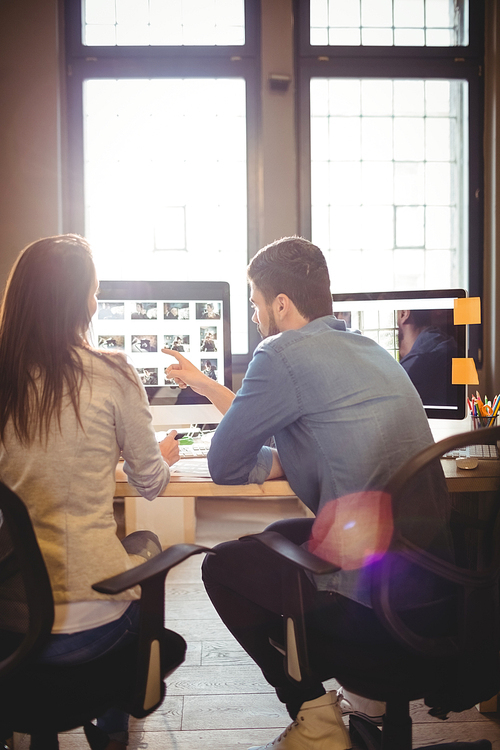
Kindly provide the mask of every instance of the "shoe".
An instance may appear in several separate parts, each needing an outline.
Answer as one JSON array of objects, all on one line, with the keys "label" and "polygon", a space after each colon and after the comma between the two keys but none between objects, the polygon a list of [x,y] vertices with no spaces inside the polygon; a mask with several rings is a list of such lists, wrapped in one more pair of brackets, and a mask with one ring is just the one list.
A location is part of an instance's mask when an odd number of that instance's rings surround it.
[{"label": "shoe", "polygon": [[337,699],[342,715],[347,715],[352,713],[359,716],[375,725],[381,725],[385,711],[385,702],[377,701],[368,699],[346,690],[341,687],[337,692]]},{"label": "shoe", "polygon": [[104,731],[91,722],[86,722],[83,727],[86,738],[91,750],[126,750],[127,745],[114,739],[110,739],[109,735]]},{"label": "shoe", "polygon": [[108,734],[94,724],[89,721],[89,722],[84,723],[83,727],[86,738],[91,750],[105,750],[110,743],[110,739]]},{"label": "shoe", "polygon": [[335,692],[329,692],[316,699],[303,703],[295,721],[290,724],[277,738],[264,746],[248,748],[250,750],[347,750],[352,747],[348,732],[342,720],[341,712],[337,703],[337,696]]}]

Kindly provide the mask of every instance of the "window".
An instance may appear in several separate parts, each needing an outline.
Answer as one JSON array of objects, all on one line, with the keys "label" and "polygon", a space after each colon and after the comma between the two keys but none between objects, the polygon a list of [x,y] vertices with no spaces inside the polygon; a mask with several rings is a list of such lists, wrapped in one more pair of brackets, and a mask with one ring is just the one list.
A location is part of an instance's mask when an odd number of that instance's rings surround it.
[{"label": "window", "polygon": [[[470,10],[467,2],[457,0],[298,0],[299,137],[301,174],[301,231],[326,252],[331,272],[333,292],[429,289],[464,287],[472,295],[482,296],[482,131],[483,7],[478,1]],[[474,330],[470,349],[480,364],[480,331]]]},{"label": "window", "polygon": [[67,0],[72,185],[69,230],[84,233],[93,247],[98,273],[102,279],[144,279],[229,281],[231,286],[231,321],[233,354],[245,356],[248,352],[248,299],[245,271],[249,255],[257,249],[251,230],[256,202],[254,147],[257,113],[257,16],[255,3],[251,12],[242,0],[173,0],[169,2],[148,0]]},{"label": "window", "polygon": [[165,0],[84,0],[83,43],[88,46],[115,45],[125,46],[132,45],[144,46],[243,45],[245,40],[244,0],[179,0],[175,2],[165,2]]},{"label": "window", "polygon": [[468,3],[464,0],[383,0],[311,0],[310,9],[310,45],[414,46],[432,46],[437,47],[462,46],[468,44]]},{"label": "window", "polygon": [[[463,193],[466,182],[462,135],[467,123],[467,83],[462,81],[363,78],[312,78],[310,87],[311,109],[311,194],[313,242],[329,249],[332,270],[343,263],[357,269],[356,282],[361,291],[376,289],[413,289],[458,287],[463,284],[464,222],[467,196]],[[336,291],[352,291],[353,277],[347,274],[335,280]]]}]

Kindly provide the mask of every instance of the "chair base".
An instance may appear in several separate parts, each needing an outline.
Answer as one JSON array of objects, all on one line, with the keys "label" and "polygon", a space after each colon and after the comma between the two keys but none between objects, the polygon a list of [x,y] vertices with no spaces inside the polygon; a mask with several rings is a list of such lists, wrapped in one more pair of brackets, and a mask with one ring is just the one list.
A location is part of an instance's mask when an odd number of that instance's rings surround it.
[{"label": "chair base", "polygon": [[381,750],[382,744],[382,731],[373,724],[353,714],[349,715],[349,732],[353,745],[358,746],[366,750]]},{"label": "chair base", "polygon": [[[30,750],[59,750],[58,734],[54,732],[41,732],[39,733],[33,733],[30,737]],[[13,737],[8,737],[0,740],[0,750],[11,750],[12,745],[7,743],[13,742]]]}]

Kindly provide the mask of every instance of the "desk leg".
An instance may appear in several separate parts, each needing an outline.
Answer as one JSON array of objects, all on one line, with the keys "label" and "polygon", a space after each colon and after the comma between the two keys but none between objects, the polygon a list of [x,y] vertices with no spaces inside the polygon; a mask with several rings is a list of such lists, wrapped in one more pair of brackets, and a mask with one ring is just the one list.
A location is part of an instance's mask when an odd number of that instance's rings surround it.
[{"label": "desk leg", "polygon": [[152,501],[148,501],[141,497],[125,497],[124,501],[125,515],[125,534],[138,530],[149,529],[158,535],[163,548],[182,542],[191,543],[195,541],[196,522],[195,517],[195,498],[189,497],[159,497]]},{"label": "desk leg", "polygon": [[315,514],[298,498],[297,499],[297,504],[300,512],[307,518],[315,518]]},{"label": "desk leg", "polygon": [[495,695],[494,697],[487,701],[484,701],[476,705],[476,707],[480,713],[497,712],[497,702],[498,696]]}]

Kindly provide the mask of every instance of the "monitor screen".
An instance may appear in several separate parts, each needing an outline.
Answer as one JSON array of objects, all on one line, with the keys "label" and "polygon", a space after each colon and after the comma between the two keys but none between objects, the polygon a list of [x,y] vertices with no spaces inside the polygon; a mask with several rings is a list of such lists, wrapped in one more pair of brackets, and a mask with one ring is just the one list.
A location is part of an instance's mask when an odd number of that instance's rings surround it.
[{"label": "monitor screen", "polygon": [[336,317],[344,319],[348,328],[356,330],[378,342],[404,367],[420,395],[429,419],[464,420],[466,404],[466,385],[452,385],[451,370],[452,358],[467,356],[465,325],[455,326],[453,322],[454,299],[467,296],[463,289],[339,294],[333,294],[333,307]]},{"label": "monitor screen", "polygon": [[191,388],[181,389],[166,375],[166,369],[175,360],[160,351],[165,347],[180,352],[210,377],[228,387],[232,388],[229,294],[229,285],[225,282],[99,281],[98,308],[92,322],[93,344],[100,349],[110,351],[123,351],[135,367],[144,385],[150,404],[155,427],[159,429],[191,424],[218,423],[222,415],[206,398],[194,392]]}]

